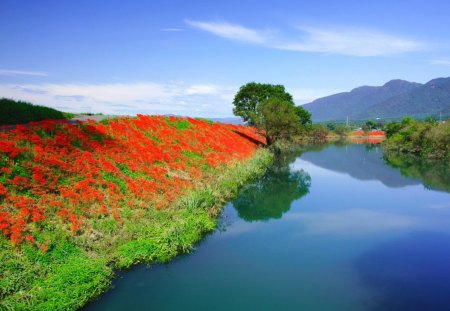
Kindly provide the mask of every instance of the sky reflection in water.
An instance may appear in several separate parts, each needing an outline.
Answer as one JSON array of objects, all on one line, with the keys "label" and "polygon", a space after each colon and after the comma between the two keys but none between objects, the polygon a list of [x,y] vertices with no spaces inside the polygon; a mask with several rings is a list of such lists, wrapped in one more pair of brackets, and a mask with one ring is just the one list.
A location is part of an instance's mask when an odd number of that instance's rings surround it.
[{"label": "sky reflection in water", "polygon": [[380,149],[356,145],[327,147],[323,150],[294,154],[281,160],[261,179],[243,189],[240,196],[225,208],[219,229],[200,242],[195,253],[181,257],[168,265],[140,266],[121,274],[115,282],[116,288],[107,293],[98,301],[88,306],[86,310],[120,310],[124,308],[142,310],[368,310],[448,310],[450,285],[450,193],[426,189],[417,177],[408,179],[402,176],[399,171],[385,164]]}]

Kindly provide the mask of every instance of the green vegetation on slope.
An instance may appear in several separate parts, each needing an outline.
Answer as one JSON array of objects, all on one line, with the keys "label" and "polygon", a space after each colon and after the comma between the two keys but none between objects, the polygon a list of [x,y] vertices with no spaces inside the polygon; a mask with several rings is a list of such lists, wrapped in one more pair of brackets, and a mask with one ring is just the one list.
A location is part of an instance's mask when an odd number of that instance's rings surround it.
[{"label": "green vegetation on slope", "polygon": [[414,155],[421,158],[440,159],[450,159],[450,122],[439,123],[433,120],[425,121],[417,121],[408,117],[399,122],[394,122],[386,124],[385,129],[387,139],[383,144],[386,153],[404,153]]},{"label": "green vegetation on slope", "polygon": [[178,254],[191,251],[194,245],[206,233],[212,230],[216,224],[216,219],[225,201],[236,195],[238,190],[249,180],[261,176],[272,161],[272,155],[266,150],[261,149],[250,159],[214,169],[210,173],[213,178],[206,178],[207,182],[200,183],[192,190],[180,198],[169,208],[158,210],[150,208],[142,211],[138,218],[132,212],[123,214],[121,226],[117,226],[117,222],[109,218],[98,219],[90,236],[92,242],[85,240],[85,236],[71,237],[67,231],[57,229],[50,234],[59,242],[45,253],[28,244],[17,250],[4,236],[0,236],[0,309],[13,310],[73,310],[81,307],[93,298],[99,295],[109,287],[114,268],[124,268],[140,262],[151,263],[168,261]]},{"label": "green vegetation on slope", "polygon": [[30,122],[34,121],[49,120],[66,119],[68,116],[62,112],[49,107],[34,105],[30,103],[21,101],[17,101],[10,99],[4,98],[0,98],[0,125],[6,125],[21,124]]},{"label": "green vegetation on slope", "polygon": [[450,192],[450,188],[448,184],[450,169],[449,165],[450,153],[450,122],[439,123],[432,119],[425,121],[417,121],[408,117],[399,122],[394,122],[386,124],[385,129],[387,139],[383,143],[385,154],[384,156],[387,163],[393,167],[399,169],[403,176],[421,180],[427,188]]}]

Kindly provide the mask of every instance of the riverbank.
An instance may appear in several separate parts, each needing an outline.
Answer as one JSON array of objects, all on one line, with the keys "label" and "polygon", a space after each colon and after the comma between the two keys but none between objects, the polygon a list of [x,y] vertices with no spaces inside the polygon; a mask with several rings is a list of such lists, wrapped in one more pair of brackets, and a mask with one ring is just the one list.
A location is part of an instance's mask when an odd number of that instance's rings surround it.
[{"label": "riverbank", "polygon": [[448,121],[438,122],[432,119],[427,121],[419,121],[406,117],[400,122],[393,122],[386,125],[386,133],[387,139],[384,144],[384,148],[387,154],[397,153],[402,154],[407,154],[424,159],[450,160],[450,124]]},{"label": "riverbank", "polygon": [[[212,310],[217,311],[240,310],[365,310],[399,310],[399,305],[408,307],[401,310],[417,310],[416,305],[426,306],[425,310],[446,310],[450,299],[446,293],[450,270],[448,265],[450,236],[449,194],[424,187],[420,180],[403,177],[399,170],[387,165],[383,160],[383,149],[373,145],[337,144],[309,146],[277,157],[264,176],[247,184],[227,206],[221,215],[220,229],[207,236],[192,254],[178,258],[168,264],[146,267],[142,265],[122,273],[114,282],[114,289],[87,307],[85,311],[158,310],[174,311],[183,310]],[[436,298],[432,293],[444,293]],[[441,181],[448,184],[448,178]]]},{"label": "riverbank", "polygon": [[21,127],[0,135],[2,157],[0,227],[3,233],[0,238],[0,308],[19,310],[77,309],[109,288],[114,269],[128,267],[137,263],[166,262],[178,254],[189,252],[197,241],[206,233],[214,229],[217,217],[224,202],[232,197],[245,182],[262,174],[272,160],[270,152],[257,148],[257,142],[264,143],[251,128],[213,123],[193,119],[138,116],[138,118],[122,118],[101,123],[71,124],[44,123],[34,127]]}]

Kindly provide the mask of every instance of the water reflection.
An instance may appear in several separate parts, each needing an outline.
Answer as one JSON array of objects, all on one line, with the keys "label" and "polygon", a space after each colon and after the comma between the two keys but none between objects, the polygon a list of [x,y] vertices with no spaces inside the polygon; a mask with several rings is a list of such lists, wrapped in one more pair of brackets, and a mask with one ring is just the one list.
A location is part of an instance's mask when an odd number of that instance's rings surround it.
[{"label": "water reflection", "polygon": [[304,212],[304,211],[287,214],[283,219],[288,222],[298,222],[298,227],[302,228],[301,234],[324,235],[331,235],[336,236],[341,235],[354,236],[358,236],[378,234],[389,231],[390,232],[395,230],[399,231],[417,227],[423,224],[423,221],[414,216],[389,213],[385,211],[377,211],[361,208],[350,209],[321,212]]},{"label": "water reflection", "polygon": [[[418,180],[407,180],[396,170],[383,162],[380,147],[343,145],[314,146],[306,151],[294,153],[279,159],[265,177],[246,187],[237,199],[226,207],[222,216],[223,229],[209,234],[191,255],[181,257],[167,265],[157,265],[148,269],[142,266],[133,269],[114,281],[115,288],[90,306],[86,310],[257,310],[333,310],[337,311],[370,310],[447,310],[450,303],[450,194],[424,189]],[[379,182],[362,182],[353,175],[365,180],[382,180],[388,187]],[[325,167],[340,171],[346,174],[331,172]],[[400,187],[412,182],[418,186]],[[282,218],[275,221],[264,221],[272,218]]]},{"label": "water reflection", "polygon": [[278,156],[274,164],[262,178],[256,182],[249,185],[243,189],[238,198],[232,201],[233,204],[238,213],[239,217],[247,221],[267,220],[273,218],[281,218],[283,214],[289,210],[293,201],[300,198],[308,193],[311,183],[311,179],[308,173],[302,170],[291,170],[289,166],[300,155],[299,151]]},{"label": "water reflection", "polygon": [[400,172],[396,171],[385,165],[383,158],[383,153],[380,146],[376,145],[359,145],[342,143],[338,142],[331,146],[318,152],[315,150],[309,150],[302,155],[302,159],[320,167],[337,172],[349,174],[352,177],[362,181],[373,180],[378,180],[388,187],[395,188],[420,184],[420,181],[413,179],[405,179]]},{"label": "water reflection", "polygon": [[425,159],[421,159],[401,154],[390,154],[384,156],[387,164],[399,170],[402,176],[412,178],[420,179],[426,188],[443,191],[450,192],[450,167],[448,161],[434,161]]},{"label": "water reflection", "polygon": [[360,276],[363,286],[368,286],[374,289],[379,295],[369,304],[372,310],[406,310],[410,311],[421,310],[449,310],[450,302],[450,270],[448,266],[450,259],[450,235],[440,233],[418,232],[397,240],[383,244],[371,251],[364,254],[355,261],[355,266]]}]

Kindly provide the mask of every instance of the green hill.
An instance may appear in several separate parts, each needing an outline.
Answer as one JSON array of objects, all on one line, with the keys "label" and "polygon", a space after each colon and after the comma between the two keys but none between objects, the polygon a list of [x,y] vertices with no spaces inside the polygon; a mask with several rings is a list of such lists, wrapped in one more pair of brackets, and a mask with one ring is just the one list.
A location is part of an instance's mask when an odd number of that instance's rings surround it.
[{"label": "green hill", "polygon": [[303,106],[307,110],[312,113],[313,121],[320,122],[345,120],[347,117],[352,120],[362,120],[378,118],[386,119],[395,118],[400,118],[407,115],[419,118],[430,116],[439,116],[440,112],[444,116],[450,115],[450,78],[440,78],[429,81],[427,84],[422,84],[400,80],[392,80],[381,86],[364,86],[356,88],[351,91],[337,94],[318,99],[310,103]]},{"label": "green hill", "polygon": [[450,115],[450,78],[439,78],[430,81],[427,83],[410,91],[397,96],[392,97],[382,102],[369,107],[361,117],[371,118],[380,117],[395,117],[400,118],[406,115],[412,116],[417,118],[421,118],[429,116],[437,116],[441,113],[446,116]]},{"label": "green hill", "polygon": [[30,103],[21,101],[17,101],[10,99],[4,98],[0,98],[0,125],[5,125],[20,124],[27,123],[33,121],[37,121],[53,119],[65,119],[66,117],[63,112],[48,107],[42,106],[34,105]]}]

